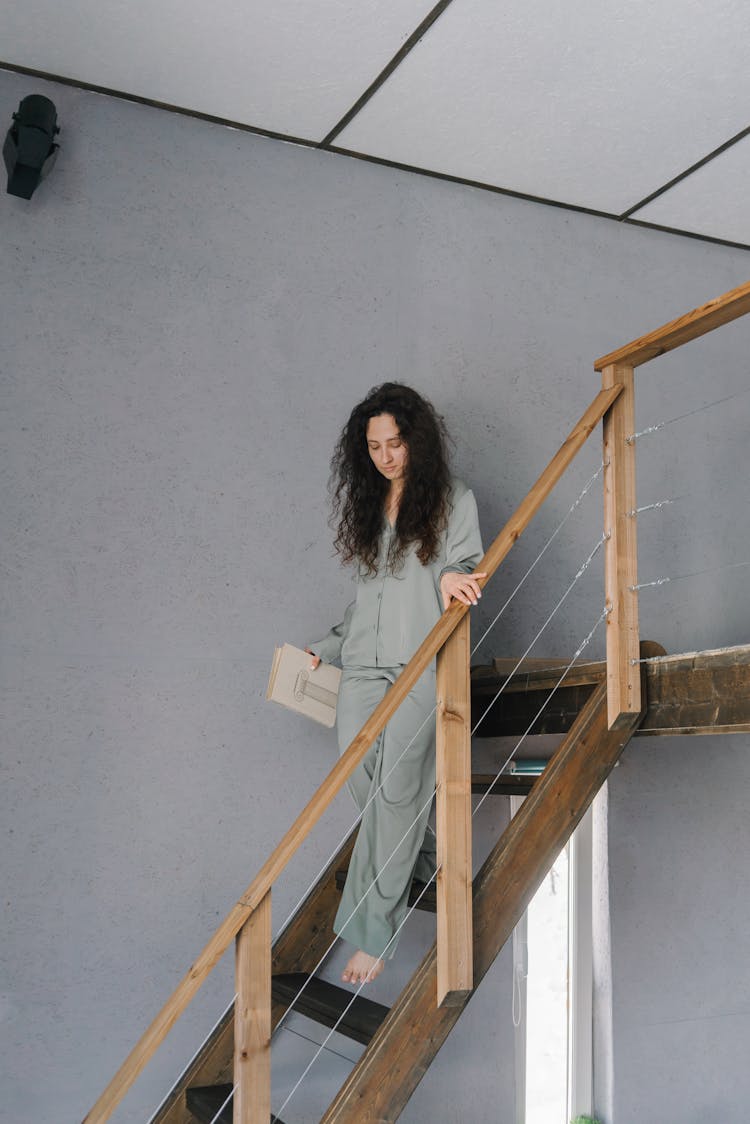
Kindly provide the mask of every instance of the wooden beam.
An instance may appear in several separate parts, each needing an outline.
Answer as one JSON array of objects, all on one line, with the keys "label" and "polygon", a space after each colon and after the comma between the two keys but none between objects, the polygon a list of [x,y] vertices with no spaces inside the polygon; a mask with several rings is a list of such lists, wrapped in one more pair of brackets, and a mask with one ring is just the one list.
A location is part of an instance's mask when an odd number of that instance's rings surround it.
[{"label": "wooden beam", "polygon": [[524,689],[519,685],[526,682],[545,683],[551,687],[555,686],[565,670],[565,686],[590,685],[606,677],[606,664],[602,661],[576,660],[571,664],[567,658],[525,658],[520,660],[510,657],[493,658],[492,665],[478,666],[471,669],[472,685],[477,676],[490,674],[497,679],[501,678],[508,681],[504,691]]},{"label": "wooden beam", "polygon": [[750,645],[661,657],[645,664],[648,702],[642,725],[638,731],[639,736],[685,735],[690,734],[712,735],[750,732]]},{"label": "wooden beam", "polygon": [[[650,642],[641,642],[641,657],[651,661],[642,666],[646,697],[645,714],[634,737],[695,734],[708,735],[750,732],[750,646],[740,646],[668,656],[660,646]],[[494,665],[515,667],[515,661],[499,661],[472,669],[472,707],[475,722],[502,685],[504,689],[476,731],[478,737],[520,736],[542,707],[542,711],[532,733],[556,734],[567,733],[596,683],[606,678],[606,663],[601,660],[573,670],[576,686],[558,688],[547,707],[543,707],[544,698],[559,681],[561,661],[551,659],[530,670],[508,677],[504,670],[497,674]]]},{"label": "wooden beam", "polygon": [[474,736],[478,738],[514,738],[523,736],[534,737],[564,733],[569,730],[591,693],[594,684],[587,684],[575,687],[559,687],[550,698],[551,688],[535,689],[531,687],[523,691],[504,691],[488,710],[488,705],[492,697],[487,691],[472,685],[472,704],[476,727]]},{"label": "wooden beam", "polygon": [[597,360],[593,366],[599,372],[612,365],[625,364],[636,367],[750,312],[750,281],[709,302],[685,315]]},{"label": "wooden beam", "polygon": [[476,666],[471,669],[472,727],[477,737],[514,737],[524,734],[531,736],[567,732],[590,695],[592,686],[606,679],[606,663],[602,661],[577,661],[568,669],[570,660],[549,658],[518,659],[502,657],[493,659],[492,664]]},{"label": "wooden beam", "polygon": [[[437,622],[394,684],[386,694],[269,857],[255,878],[227,915],[196,960],[135,1046],[85,1118],[83,1124],[104,1124],[143,1069],[210,973],[222,957],[251,913],[260,903],[361,761],[376,738],[431,663],[468,610],[467,606],[455,600]],[[619,385],[600,391],[491,546],[477,569],[489,575],[480,584],[485,585],[523,532],[606,412],[623,391]]]},{"label": "wooden beam", "polygon": [[[514,657],[494,657],[490,664],[471,667],[472,692],[476,689],[487,692],[496,691],[502,686],[504,694],[518,692],[550,690],[559,683],[564,671],[564,686],[593,686],[606,679],[606,660],[576,660],[571,664],[568,659],[561,657],[541,657],[518,659]],[[650,640],[641,640],[640,657],[649,658],[668,655],[666,649],[658,643]]]},{"label": "wooden beam", "polygon": [[472,956],[472,844],[470,694],[469,670],[470,656],[470,621],[467,614],[438,654],[437,661],[436,773],[437,897],[438,1004],[451,1004],[462,1000],[473,987]]},{"label": "wooden beam", "polygon": [[610,727],[628,726],[641,709],[639,659],[639,633],[637,579],[637,546],[635,506],[635,445],[627,440],[635,431],[634,368],[623,365],[609,365],[602,371],[604,388],[620,385],[623,392],[604,416],[604,510],[605,556],[605,598],[609,610],[607,618],[607,672],[609,719]]},{"label": "wooden beam", "polygon": [[234,1086],[233,1109],[233,1124],[267,1124],[271,1110],[271,896],[270,890],[240,931],[236,940]]},{"label": "wooden beam", "polygon": [[[477,876],[474,885],[474,956],[475,986],[479,984],[508,938],[556,857],[615,764],[638,721],[637,717],[628,729],[611,731],[607,727],[606,686],[598,686],[581,715]],[[320,1124],[387,1124],[396,1120],[471,996],[458,1006],[436,1007],[437,957],[433,946],[324,1116]]]}]

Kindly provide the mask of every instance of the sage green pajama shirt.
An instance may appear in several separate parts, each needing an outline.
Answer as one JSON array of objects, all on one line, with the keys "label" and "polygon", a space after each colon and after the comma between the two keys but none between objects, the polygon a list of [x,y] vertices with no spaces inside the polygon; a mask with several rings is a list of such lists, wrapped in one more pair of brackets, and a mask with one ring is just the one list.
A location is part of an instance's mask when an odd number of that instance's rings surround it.
[{"label": "sage green pajama shirt", "polygon": [[[360,811],[364,809],[334,930],[348,941],[374,957],[389,958],[395,950],[399,926],[404,918],[412,877],[426,882],[435,871],[435,837],[428,824],[435,781],[435,665],[420,679],[353,774],[348,786]],[[439,581],[445,572],[472,573],[483,556],[476,504],[472,492],[459,480],[452,480],[449,518],[435,559],[424,567],[411,546],[395,573],[387,563],[394,528],[384,521],[376,574],[357,576],[355,600],[348,606],[343,620],[322,640],[309,647],[326,662],[340,662],[343,669],[337,712],[338,751],[344,751],[442,614]]]}]

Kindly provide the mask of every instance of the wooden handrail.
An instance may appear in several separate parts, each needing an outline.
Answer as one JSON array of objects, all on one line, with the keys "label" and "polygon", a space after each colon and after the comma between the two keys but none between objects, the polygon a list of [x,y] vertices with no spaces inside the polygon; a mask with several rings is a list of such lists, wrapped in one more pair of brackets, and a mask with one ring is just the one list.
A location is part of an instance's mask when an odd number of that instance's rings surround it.
[{"label": "wooden handrail", "polygon": [[750,282],[738,287],[650,333],[599,359],[594,364],[594,369],[599,372],[614,364],[623,364],[636,367],[650,360],[750,312]]},{"label": "wooden handrail", "polygon": [[[374,741],[469,610],[465,604],[455,601],[442,615],[394,684],[389,690],[265,863],[256,877],[229,913],[85,1118],[83,1124],[103,1124],[109,1117],[253,912],[264,900],[277,878],[361,761]],[[477,569],[488,574],[480,583],[486,585],[607,411],[623,391],[620,384],[600,391],[489,548]]]}]

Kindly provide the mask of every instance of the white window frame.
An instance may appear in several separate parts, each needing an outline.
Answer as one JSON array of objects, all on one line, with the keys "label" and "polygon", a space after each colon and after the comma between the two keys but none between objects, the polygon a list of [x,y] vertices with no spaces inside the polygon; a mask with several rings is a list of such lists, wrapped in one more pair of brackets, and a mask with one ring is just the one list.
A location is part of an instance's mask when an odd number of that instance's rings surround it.
[{"label": "white window frame", "polygon": [[573,1119],[578,1115],[591,1115],[593,1107],[593,809],[589,808],[569,842],[569,915],[568,922],[569,944],[568,1091],[568,1119]]}]

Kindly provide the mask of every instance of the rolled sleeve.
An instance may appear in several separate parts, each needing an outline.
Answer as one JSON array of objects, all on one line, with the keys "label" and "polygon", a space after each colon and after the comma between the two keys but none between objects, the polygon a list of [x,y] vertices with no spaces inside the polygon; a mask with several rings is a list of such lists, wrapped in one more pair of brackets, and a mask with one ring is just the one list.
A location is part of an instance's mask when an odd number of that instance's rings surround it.
[{"label": "rolled sleeve", "polygon": [[456,497],[448,524],[446,535],[446,559],[438,577],[450,572],[471,573],[476,569],[483,556],[483,552],[476,501],[471,490],[465,488],[462,493]]}]

